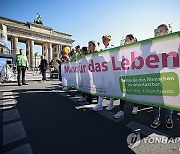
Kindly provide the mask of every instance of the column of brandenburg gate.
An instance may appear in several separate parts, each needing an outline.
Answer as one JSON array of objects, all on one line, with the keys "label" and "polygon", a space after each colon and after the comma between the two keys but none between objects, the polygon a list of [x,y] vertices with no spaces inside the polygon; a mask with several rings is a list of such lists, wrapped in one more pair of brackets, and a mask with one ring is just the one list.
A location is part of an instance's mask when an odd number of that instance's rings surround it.
[{"label": "column of brandenburg gate", "polygon": [[0,23],[5,25],[6,27],[7,25],[7,37],[10,42],[11,40],[11,51],[12,49],[14,55],[18,54],[19,53],[18,48],[18,42],[22,42],[26,44],[26,53],[30,67],[30,68],[34,68],[35,66],[34,51],[34,45],[41,45],[42,47],[42,54],[48,61],[49,63],[53,58],[54,60],[58,59],[61,52],[64,48],[66,46],[71,47],[74,40],[72,40],[71,35],[60,32],[54,30],[50,27],[44,26],[43,25],[30,22],[26,23],[10,19],[3,17],[0,16]]}]

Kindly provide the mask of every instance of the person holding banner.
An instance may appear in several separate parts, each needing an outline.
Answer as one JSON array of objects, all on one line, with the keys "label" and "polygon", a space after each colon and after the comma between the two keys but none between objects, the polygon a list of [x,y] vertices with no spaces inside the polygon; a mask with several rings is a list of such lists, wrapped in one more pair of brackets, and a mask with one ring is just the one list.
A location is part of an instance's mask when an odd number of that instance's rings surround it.
[{"label": "person holding banner", "polygon": [[[111,39],[111,36],[109,35],[105,35],[102,37],[102,41],[105,47],[105,49],[110,49],[111,47],[110,43]],[[94,111],[99,111],[103,110],[102,105],[103,101],[103,97],[99,96],[98,99],[98,104],[94,107],[91,109]],[[106,110],[110,111],[111,110],[114,108],[113,102],[114,104],[114,98],[110,98],[110,102],[108,106],[107,105]]]},{"label": "person holding banner", "polygon": [[87,54],[88,54],[88,52],[87,47],[82,47],[81,51],[82,57]]},{"label": "person holding banner", "polygon": [[75,47],[75,53],[72,57],[71,55],[71,61],[75,61],[81,59],[82,56],[80,52],[80,45],[79,45]]},{"label": "person holding banner", "polygon": [[[61,56],[60,59],[59,64],[61,64],[61,62],[69,62],[70,60],[70,59],[66,50],[65,49],[61,52]],[[69,91],[69,88],[68,87],[65,87],[61,90],[67,91],[65,92]],[[61,73],[61,70],[59,70],[60,72]],[[61,68],[60,66],[59,68]],[[61,74],[59,75],[61,76]],[[62,80],[62,79],[61,78],[61,80]]]},{"label": "person holding banner", "polygon": [[[154,115],[154,119],[151,125],[150,125],[151,127],[156,129],[160,124],[160,114],[161,108],[159,107],[154,107],[153,110]],[[166,128],[171,129],[173,128],[173,123],[172,116],[173,110],[171,109],[165,109],[166,123]],[[160,36],[164,35],[169,34],[169,29],[167,25],[166,24],[162,24],[158,26],[156,31],[156,35],[157,37]]]},{"label": "person holding banner", "polygon": [[[96,41],[92,40],[88,42],[88,51],[89,53],[93,53],[99,51],[98,45]],[[93,98],[92,94],[87,94],[87,95],[86,99],[89,104],[92,104],[92,98]]]},{"label": "person holding banner", "polygon": [[[118,118],[124,117],[124,110],[125,104],[125,100],[120,99],[120,111],[117,112],[114,116],[115,119],[120,119]],[[126,36],[124,44],[125,45],[135,42],[137,42],[137,39],[131,34],[130,34]],[[138,105],[136,104],[135,103],[132,111],[132,114],[137,114],[138,110]]]},{"label": "person holding banner", "polygon": [[62,49],[60,56],[60,60],[56,60],[56,61],[59,65],[59,80],[62,81],[61,70],[61,62],[69,62],[70,61],[69,58],[67,51],[63,50]]},{"label": "person holding banner", "polygon": [[[80,105],[84,105],[88,102],[85,102],[86,100],[86,93],[82,92],[81,94],[82,94],[80,98],[78,100],[80,103],[81,101]],[[81,52],[82,56],[86,55],[87,53],[87,47],[82,47]],[[88,104],[89,104],[90,103],[88,103]]]}]

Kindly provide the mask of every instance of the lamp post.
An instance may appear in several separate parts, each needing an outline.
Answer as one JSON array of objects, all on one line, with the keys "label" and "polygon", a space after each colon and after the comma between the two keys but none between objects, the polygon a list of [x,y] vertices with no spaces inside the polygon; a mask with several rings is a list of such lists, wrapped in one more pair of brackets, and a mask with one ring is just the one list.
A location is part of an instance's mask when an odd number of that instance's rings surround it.
[{"label": "lamp post", "polygon": [[36,52],[35,55],[35,69],[37,66],[37,56],[38,52]]}]

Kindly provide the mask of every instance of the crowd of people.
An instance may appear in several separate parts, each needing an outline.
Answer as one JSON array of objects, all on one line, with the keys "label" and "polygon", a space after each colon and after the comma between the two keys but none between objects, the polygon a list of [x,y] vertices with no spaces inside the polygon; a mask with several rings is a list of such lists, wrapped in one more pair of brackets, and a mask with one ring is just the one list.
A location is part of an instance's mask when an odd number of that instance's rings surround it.
[{"label": "crowd of people", "polygon": [[[63,62],[68,62],[73,60],[77,60],[83,57],[83,55],[85,55],[89,53],[100,52],[99,50],[99,46],[97,42],[93,40],[92,40],[88,42],[88,47],[84,47],[80,48],[80,45],[76,46],[74,50],[68,55],[67,53],[63,52],[62,53],[60,61]],[[150,126],[155,129],[160,125],[160,114],[161,108],[159,107],[153,107],[153,115],[154,119],[151,124]],[[166,122],[165,123],[166,128],[171,129],[173,128],[173,117],[172,119],[173,110],[171,109],[165,109]],[[157,27],[155,36],[157,37],[160,36],[165,35],[170,33],[170,31],[169,27],[165,24],[162,24]],[[117,119],[124,117],[124,109],[126,101],[122,99],[120,99],[119,111],[114,115],[114,118]],[[83,105],[86,103],[91,104],[93,96],[90,94],[82,93],[82,94],[79,100],[78,100],[82,106]],[[107,49],[112,48],[113,45],[111,45],[111,36],[109,35],[105,35],[103,36],[102,37],[102,41],[104,45],[104,49]],[[99,96],[97,98],[96,96],[97,102],[97,104],[91,109],[94,111],[99,111],[103,110],[102,106],[103,102],[103,97]],[[128,34],[125,38],[124,43],[124,45],[129,44],[135,42],[137,42],[137,40],[132,34]],[[111,110],[114,108],[114,98],[109,98],[110,101],[109,102],[108,107],[107,105],[106,110],[110,111]],[[138,112],[138,104],[133,103],[132,115],[133,114],[137,114]],[[67,91],[69,89],[66,87],[63,89]],[[176,114],[180,116],[180,113],[178,113]]]},{"label": "crowd of people", "polygon": [[[57,63],[59,63],[59,79],[62,80],[61,73],[61,63],[64,62],[68,62],[81,59],[84,55],[91,53],[97,52],[101,52],[99,49],[99,43],[93,40],[92,40],[88,42],[88,47],[82,47],[81,49],[80,45],[76,46],[74,51],[73,49],[69,54],[64,51],[61,52],[61,56],[59,60],[56,60]],[[20,80],[20,76],[22,73],[22,84],[24,85],[28,85],[25,81],[25,71],[28,66],[28,63],[27,58],[23,53],[23,49],[20,49],[20,54],[17,55],[17,70],[18,74],[17,78],[18,80],[18,85],[21,86]],[[161,108],[159,107],[153,107],[153,113],[154,119],[152,122],[150,126],[153,128],[157,128],[161,124],[160,119],[160,114]],[[173,110],[171,109],[165,109],[166,122],[165,124],[168,129],[172,129],[173,127],[173,120],[172,116],[173,114]],[[165,35],[170,33],[169,27],[165,24],[162,24],[156,28],[156,37],[160,36]],[[92,95],[88,93],[82,93],[81,98],[77,101],[79,101],[81,105],[88,104],[92,104],[93,95]],[[125,104],[129,103],[124,100],[120,99],[119,111],[114,115],[114,119],[118,119],[125,116],[124,112]],[[46,80],[46,72],[48,64],[46,59],[42,56],[41,58],[41,62],[39,67],[41,71],[42,75],[42,80]],[[113,47],[110,42],[111,42],[111,36],[107,34],[107,35],[102,36],[102,41],[104,45],[104,49],[109,49]],[[97,104],[91,109],[94,111],[99,111],[103,110],[103,98],[102,96],[98,96],[97,98],[96,96],[97,102]],[[126,45],[132,43],[137,42],[137,40],[132,34],[128,34],[125,38],[124,45]],[[114,98],[109,98],[109,103],[107,107],[106,106],[106,110],[111,111],[114,107]],[[137,114],[138,112],[138,104],[133,104],[132,114]],[[68,87],[65,87],[62,89],[68,91]],[[180,116],[180,113],[177,113],[178,116]]]}]

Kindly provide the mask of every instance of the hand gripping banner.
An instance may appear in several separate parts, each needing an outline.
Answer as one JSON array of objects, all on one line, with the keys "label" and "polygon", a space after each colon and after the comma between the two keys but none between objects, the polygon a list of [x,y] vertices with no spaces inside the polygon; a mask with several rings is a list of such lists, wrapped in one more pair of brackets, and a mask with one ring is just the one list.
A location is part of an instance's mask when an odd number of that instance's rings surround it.
[{"label": "hand gripping banner", "polygon": [[157,106],[167,108],[169,108],[180,111],[180,91],[179,93],[180,82],[180,32],[176,32],[171,34],[142,41],[102,51],[87,55],[83,58],[76,61],[72,61],[68,63],[63,63],[61,66],[62,82],[63,86],[74,87],[80,91],[100,96],[106,96],[110,97],[123,99],[135,103],[142,104],[152,106]]}]

